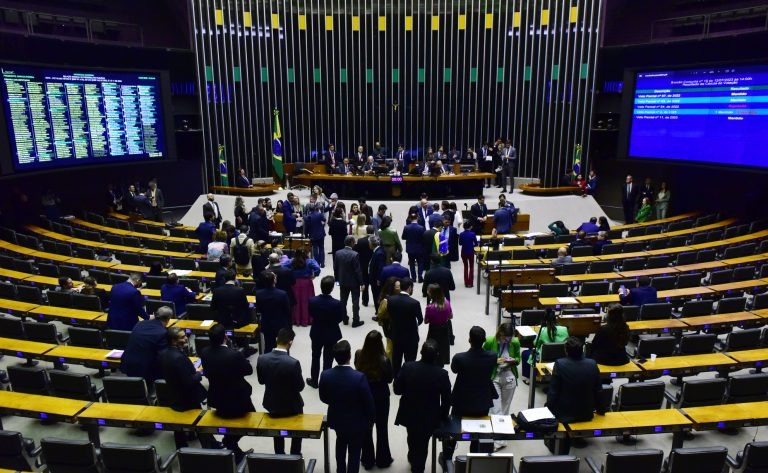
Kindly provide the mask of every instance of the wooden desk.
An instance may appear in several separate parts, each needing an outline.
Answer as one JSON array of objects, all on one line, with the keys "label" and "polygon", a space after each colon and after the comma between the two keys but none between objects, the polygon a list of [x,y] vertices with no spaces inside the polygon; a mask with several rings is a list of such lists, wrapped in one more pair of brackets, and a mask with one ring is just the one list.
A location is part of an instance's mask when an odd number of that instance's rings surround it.
[{"label": "wooden desk", "polygon": [[729,313],[703,316],[680,318],[679,321],[684,323],[691,328],[698,330],[706,330],[712,328],[730,327],[737,326],[741,327],[763,325],[764,321],[758,316],[749,312],[737,312],[735,313]]},{"label": "wooden desk", "polygon": [[64,262],[71,265],[80,266],[88,268],[94,268],[107,269],[112,268],[117,265],[117,263],[105,261],[89,259],[81,258],[69,258]]},{"label": "wooden desk", "polygon": [[10,281],[15,280],[22,281],[30,276],[30,274],[18,271],[2,268],[0,268],[0,278]]},{"label": "wooden desk", "polygon": [[591,281],[605,281],[622,278],[621,274],[614,272],[609,273],[592,273],[576,275],[562,275],[556,276],[557,281],[565,283],[571,283]]},{"label": "wooden desk", "polygon": [[51,361],[58,361],[64,363],[70,363],[82,365],[93,368],[119,368],[120,364],[120,359],[109,359],[105,356],[112,351],[109,349],[103,349],[83,347],[56,345],[54,348],[42,355],[42,358]]},{"label": "wooden desk", "polygon": [[627,323],[631,333],[640,334],[668,333],[675,330],[682,330],[688,328],[686,324],[677,319],[661,319],[659,320],[633,321]]},{"label": "wooden desk", "polygon": [[244,416],[236,418],[224,418],[217,416],[214,410],[207,410],[197,424],[197,430],[205,433],[220,434],[231,434],[255,436],[259,435],[259,426],[265,415],[263,412],[252,412],[248,413]]},{"label": "wooden desk", "polygon": [[695,407],[687,407],[681,410],[692,421],[694,430],[702,431],[726,428],[736,428],[752,426],[757,418],[764,420],[766,416],[766,408],[765,404],[761,402],[755,403],[744,403],[726,404],[713,406]]},{"label": "wooden desk", "polygon": [[617,435],[637,435],[659,433],[673,433],[672,449],[682,447],[684,440],[683,433],[691,430],[692,422],[676,409],[658,409],[656,410],[608,412],[604,415],[595,415],[591,421],[567,424],[568,436],[575,438],[612,436]]},{"label": "wooden desk", "polygon": [[145,406],[135,419],[136,424],[140,427],[152,427],[159,430],[176,430],[191,431],[199,418],[201,417],[204,411],[200,409],[194,409],[180,412],[168,407],[154,406]]},{"label": "wooden desk", "polygon": [[710,285],[709,288],[713,291],[724,293],[729,293],[733,291],[741,291],[756,290],[767,285],[768,285],[768,280],[762,279],[757,279],[755,280],[750,280],[714,285]]},{"label": "wooden desk", "polygon": [[567,432],[569,437],[576,438],[610,436],[627,434],[631,426],[630,422],[625,418],[622,412],[606,412],[605,415],[595,415],[592,420],[588,421],[571,423],[566,425]]},{"label": "wooden desk", "polygon": [[147,239],[151,239],[165,241],[185,242],[192,243],[198,243],[197,239],[178,237],[174,237],[149,233],[142,233],[133,231],[129,231],[107,226],[96,224],[77,218],[73,218],[69,220],[75,224],[80,226],[99,231],[124,236],[128,236]]},{"label": "wooden desk", "polygon": [[690,430],[692,423],[688,418],[679,411],[675,409],[659,409],[650,411],[626,411],[622,412],[624,417],[632,427],[634,434],[661,433],[682,430]]},{"label": "wooden desk", "polygon": [[699,287],[694,287],[661,291],[657,293],[658,300],[661,302],[690,297],[696,297],[698,298],[703,296],[712,295],[714,292],[711,287],[697,286]]},{"label": "wooden desk", "polygon": [[[598,364],[598,366],[601,376],[607,378],[618,378],[637,379],[641,377],[644,371],[637,365],[631,361],[628,363],[623,365],[615,366],[604,365]],[[543,363],[537,362],[536,367],[539,381],[547,381],[551,378],[552,374],[550,366],[554,363]]]},{"label": "wooden desk", "polygon": [[51,350],[57,346],[52,344],[7,338],[0,338],[0,353],[21,358],[38,358]]},{"label": "wooden desk", "polygon": [[[71,423],[75,421],[76,416],[90,404],[90,401],[86,401],[63,398],[58,398],[47,396],[13,392],[7,391],[0,391],[0,413],[8,415],[13,415],[44,420],[61,421]],[[0,429],[2,429],[2,423],[0,420]]]},{"label": "wooden desk", "polygon": [[689,213],[679,214],[679,215],[662,219],[652,220],[640,223],[627,224],[614,226],[611,230],[627,230],[633,228],[655,225],[679,221],[687,219],[692,218],[701,214],[701,212],[687,212]]},{"label": "wooden desk", "polygon": [[266,413],[258,426],[261,436],[280,437],[287,437],[310,438],[316,439],[321,437],[323,433],[325,417],[319,414],[302,414],[294,416],[275,418]]},{"label": "wooden desk", "polygon": [[86,425],[129,427],[135,426],[134,422],[147,406],[113,403],[105,403],[97,402],[92,404],[83,412],[78,417],[79,423]]},{"label": "wooden desk", "polygon": [[55,320],[67,324],[91,326],[101,328],[106,327],[106,312],[91,311],[51,306],[38,306],[32,311],[30,311],[28,315],[40,321],[48,321]]},{"label": "wooden desk", "polygon": [[725,353],[731,358],[735,360],[738,364],[739,369],[756,367],[754,368],[759,368],[764,366],[768,360],[768,348],[759,348],[761,349],[742,350]]},{"label": "wooden desk", "polygon": [[0,299],[0,311],[7,313],[12,315],[21,316],[39,307],[39,305],[37,304],[22,302],[17,301],[8,299]]},{"label": "wooden desk", "polygon": [[721,268],[727,266],[726,262],[722,261],[714,261],[677,266],[677,270],[681,273],[695,271],[708,270],[717,268]]},{"label": "wooden desk", "polygon": [[149,266],[132,265],[124,264],[118,264],[110,268],[114,271],[127,273],[131,273],[136,272],[134,273],[144,274],[148,273],[150,269]]},{"label": "wooden desk", "polygon": [[686,376],[709,371],[730,371],[737,368],[736,361],[722,353],[710,353],[712,354],[659,357],[654,361],[650,359],[639,365],[645,373],[644,377],[654,377],[666,375],[673,376]]},{"label": "wooden desk", "polygon": [[[127,215],[115,212],[109,212],[108,216],[121,220],[124,220],[132,222],[142,223],[146,225],[159,226],[165,228],[166,224],[163,222],[159,222],[152,220],[142,219],[138,219],[134,217]],[[196,227],[186,226],[177,227],[185,230],[194,231]]]},{"label": "wooden desk", "polygon": [[[176,327],[185,330],[186,333],[192,333],[196,335],[202,335],[207,336],[210,329],[216,322],[209,326],[202,326],[203,321],[180,319],[170,319],[168,326]],[[259,324],[249,324],[248,325],[228,331],[228,335],[238,338],[244,338],[253,339],[258,337]]]},{"label": "wooden desk", "polygon": [[621,300],[618,294],[610,294],[606,295],[586,296],[581,297],[577,297],[578,304],[600,306],[606,304],[613,303],[617,303]]},{"label": "wooden desk", "polygon": [[24,281],[23,280],[24,284],[31,284],[35,285],[37,284],[51,288],[54,288],[59,286],[58,278],[45,276],[35,275],[29,275]]},{"label": "wooden desk", "polygon": [[664,268],[657,268],[640,270],[632,271],[620,272],[619,275],[623,278],[637,278],[645,276],[660,276],[673,275],[679,272],[675,267],[666,267]]}]

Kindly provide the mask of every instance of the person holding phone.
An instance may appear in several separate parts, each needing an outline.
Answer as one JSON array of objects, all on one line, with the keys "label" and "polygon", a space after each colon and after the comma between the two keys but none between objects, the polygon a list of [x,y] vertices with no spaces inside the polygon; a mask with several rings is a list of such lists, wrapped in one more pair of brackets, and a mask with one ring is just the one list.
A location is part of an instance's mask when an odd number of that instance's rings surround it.
[{"label": "person holding phone", "polygon": [[622,285],[619,289],[620,301],[622,305],[632,305],[640,307],[645,304],[658,302],[657,289],[651,286],[651,278],[647,276],[643,276],[638,279],[638,287],[630,289],[627,288]]},{"label": "person holding phone", "polygon": [[[493,407],[489,410],[489,415],[509,415],[512,400],[517,385],[518,369],[521,359],[521,352],[519,339],[514,336],[514,329],[512,323],[504,323],[499,326],[495,335],[487,337],[483,346],[484,350],[496,353],[497,357],[497,364],[492,374],[491,378],[498,397],[493,400]],[[494,450],[502,449],[507,446],[507,441],[494,441]]]}]

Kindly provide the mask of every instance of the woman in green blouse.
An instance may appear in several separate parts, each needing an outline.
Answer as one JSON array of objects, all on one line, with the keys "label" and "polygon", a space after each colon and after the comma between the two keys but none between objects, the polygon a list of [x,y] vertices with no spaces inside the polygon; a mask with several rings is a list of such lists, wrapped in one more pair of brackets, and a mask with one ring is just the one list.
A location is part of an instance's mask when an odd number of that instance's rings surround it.
[{"label": "woman in green blouse", "polygon": [[[537,337],[534,343],[534,348],[537,353],[540,353],[541,347],[546,343],[560,343],[565,341],[569,336],[567,327],[556,325],[557,319],[554,309],[547,309],[540,329]],[[522,355],[528,359],[527,366],[523,367],[524,382],[528,384],[530,376],[530,371],[531,367],[534,363],[532,350],[526,350]]]},{"label": "woman in green blouse", "polygon": [[[487,338],[483,346],[484,350],[494,352],[497,357],[497,365],[492,374],[492,381],[499,398],[493,400],[493,406],[490,411],[490,415],[509,415],[512,399],[517,385],[518,367],[521,359],[520,344],[518,338],[514,337],[514,330],[511,323],[504,323],[499,326],[495,335]],[[494,445],[496,450],[506,447],[506,442],[496,441]]]},{"label": "woman in green blouse", "polygon": [[640,208],[637,212],[635,219],[635,221],[639,223],[646,222],[649,218],[651,214],[651,206],[650,201],[647,197],[643,199],[642,204]]},{"label": "woman in green blouse", "polygon": [[381,221],[379,235],[381,244],[385,251],[387,256],[387,264],[391,264],[393,255],[397,252],[402,253],[403,249],[398,233],[390,228],[393,219],[389,216],[385,216]]}]

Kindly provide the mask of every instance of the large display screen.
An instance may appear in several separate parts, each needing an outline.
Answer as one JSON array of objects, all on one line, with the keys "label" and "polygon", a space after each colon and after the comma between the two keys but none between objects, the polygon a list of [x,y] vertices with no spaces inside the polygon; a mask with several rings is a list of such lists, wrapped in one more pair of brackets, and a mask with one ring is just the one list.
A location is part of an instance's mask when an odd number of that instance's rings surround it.
[{"label": "large display screen", "polygon": [[0,86],[14,168],[18,171],[34,170],[81,164],[99,164],[131,160],[161,159],[167,155],[162,104],[160,75],[155,73],[56,69],[18,65],[1,65],[2,79]]},{"label": "large display screen", "polygon": [[640,158],[666,159],[745,166],[768,167],[768,66],[733,66],[676,70],[636,72],[629,138],[629,157]]}]

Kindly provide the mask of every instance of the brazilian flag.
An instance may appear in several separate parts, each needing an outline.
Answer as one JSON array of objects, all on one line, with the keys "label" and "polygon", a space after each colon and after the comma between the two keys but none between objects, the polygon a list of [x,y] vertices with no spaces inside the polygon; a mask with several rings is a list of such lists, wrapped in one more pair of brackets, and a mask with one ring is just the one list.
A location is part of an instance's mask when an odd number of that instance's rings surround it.
[{"label": "brazilian flag", "polygon": [[228,174],[227,163],[225,155],[225,149],[224,145],[219,144],[218,147],[218,155],[220,174],[220,178],[221,186],[228,186]]},{"label": "brazilian flag", "polygon": [[279,112],[276,108],[273,112],[274,117],[273,128],[272,160],[273,169],[275,174],[282,181],[284,177],[281,136],[281,131],[279,117]]}]

